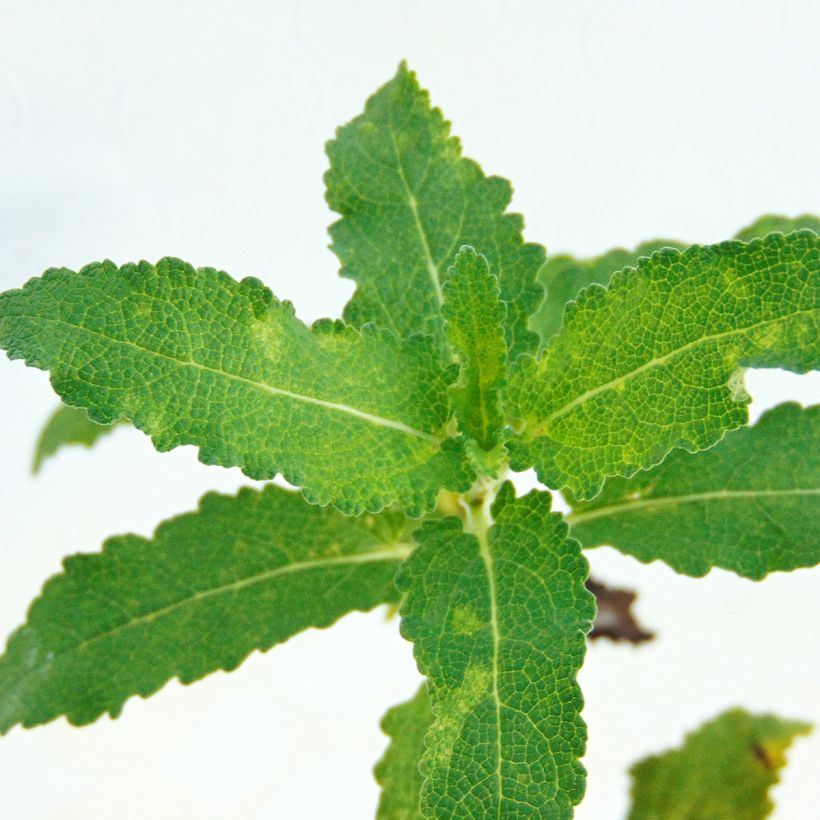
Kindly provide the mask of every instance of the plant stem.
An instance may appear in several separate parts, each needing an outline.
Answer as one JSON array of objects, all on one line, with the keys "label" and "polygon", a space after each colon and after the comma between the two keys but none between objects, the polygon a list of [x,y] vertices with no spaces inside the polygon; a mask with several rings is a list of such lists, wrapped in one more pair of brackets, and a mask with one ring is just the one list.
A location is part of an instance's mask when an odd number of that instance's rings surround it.
[{"label": "plant stem", "polygon": [[491,508],[503,479],[502,475],[500,478],[481,477],[477,480],[471,489],[460,498],[460,502],[465,514],[465,531],[475,534],[481,542],[492,523]]}]

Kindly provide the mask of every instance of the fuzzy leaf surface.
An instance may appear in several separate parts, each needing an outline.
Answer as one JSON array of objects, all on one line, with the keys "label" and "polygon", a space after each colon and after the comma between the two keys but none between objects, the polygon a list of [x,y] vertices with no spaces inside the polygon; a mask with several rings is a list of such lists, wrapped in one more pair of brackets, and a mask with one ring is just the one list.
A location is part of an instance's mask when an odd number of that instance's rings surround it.
[{"label": "fuzzy leaf surface", "polygon": [[606,286],[614,273],[627,267],[634,267],[640,258],[648,256],[665,247],[682,249],[686,246],[676,241],[659,239],[644,242],[632,250],[616,248],[590,259],[581,259],[565,254],[549,257],[539,272],[538,279],[545,288],[546,294],[544,301],[530,320],[530,327],[539,334],[544,345],[561,327],[565,305],[577,297],[581,290],[592,284],[599,284]]},{"label": "fuzzy leaf surface", "polygon": [[[382,721],[382,729],[391,739],[390,745],[375,768],[375,776],[382,789],[378,816],[379,820],[416,820],[420,817],[419,800],[422,781],[419,764],[424,752],[424,740],[433,718],[426,686],[422,685],[412,699],[389,710]],[[636,598],[636,592],[608,586],[589,578],[585,585],[596,598],[596,612],[594,626],[588,637],[593,640],[602,638],[639,644],[650,640],[655,636],[641,627],[630,610]]]},{"label": "fuzzy leaf surface", "polygon": [[327,627],[344,614],[398,599],[392,578],[409,549],[408,522],[401,514],[391,510],[378,516],[346,517],[330,508],[311,507],[296,493],[271,485],[260,491],[244,489],[237,496],[205,495],[198,511],[162,523],[151,540],[129,534],[109,539],[100,553],[67,557],[63,572],[49,580],[29,611],[27,623],[12,635],[0,663],[0,733],[19,723],[30,728],[64,715],[74,724],[90,723],[106,712],[118,715],[127,697],[152,695],[174,676],[187,684],[219,669],[234,670],[253,650],[266,650],[309,627]]},{"label": "fuzzy leaf surface", "polygon": [[101,438],[113,431],[115,425],[102,425],[90,420],[83,410],[63,405],[55,410],[44,426],[36,444],[32,470],[35,474],[39,472],[44,462],[66,446],[77,444],[90,448]]},{"label": "fuzzy leaf surface", "polygon": [[537,347],[537,336],[527,328],[527,320],[543,296],[535,277],[545,258],[542,246],[523,243],[521,215],[505,213],[512,194],[510,183],[498,177],[486,177],[478,164],[462,156],[460,143],[439,109],[430,106],[428,91],[421,89],[414,74],[403,63],[394,77],[367,101],[364,113],[337,131],[336,138],[326,146],[331,165],[325,177],[328,204],[343,217],[331,226],[332,248],[342,263],[341,275],[356,281],[357,290],[345,310],[345,319],[357,326],[371,321],[404,337],[416,332],[433,335],[441,344],[444,340],[441,307],[448,268],[461,245],[471,245],[487,257],[492,271],[498,276],[502,299],[508,304],[506,331],[508,346],[513,354]]},{"label": "fuzzy leaf surface", "polygon": [[279,472],[315,503],[332,503],[348,514],[376,511],[397,500],[414,516],[432,508],[440,487],[463,491],[472,479],[458,444],[444,439],[450,415],[447,387],[453,376],[441,367],[436,351],[421,338],[399,343],[391,334],[367,328],[360,331],[326,319],[309,328],[296,318],[291,303],[279,301],[255,278],[238,282],[214,268],[197,270],[179,260],[163,259],[155,266],[146,262],[116,267],[111,261],[90,265],[78,273],[56,268],[18,290],[0,294],[0,347],[30,365],[51,371],[51,383],[66,403],[86,409],[92,420],[106,425],[124,416],[149,435],[161,452],[186,443],[197,446],[204,463],[239,467],[252,478],[267,479]]},{"label": "fuzzy leaf surface", "polygon": [[[668,246],[683,251],[688,245],[677,241],[660,239],[643,242],[633,250],[617,248],[588,259],[579,259],[571,255],[563,254],[548,258],[538,273],[538,281],[545,287],[546,297],[537,312],[530,317],[530,327],[540,334],[543,345],[560,329],[565,305],[574,299],[582,289],[592,284],[608,285],[610,278],[614,273],[627,267],[634,267],[639,259]],[[747,242],[776,231],[787,233],[802,229],[808,229],[820,234],[820,218],[809,214],[794,217],[780,215],[765,215],[737,233],[735,239]]]},{"label": "fuzzy leaf surface", "polygon": [[714,246],[693,246],[685,251],[663,250],[614,276],[607,290],[593,284],[568,306],[563,326],[538,360],[522,356],[512,376],[506,404],[520,431],[509,442],[512,469],[535,467],[542,482],[553,488],[567,488],[582,500],[596,495],[607,476],[628,476],[659,463],[674,447],[694,452],[714,445],[726,432],[746,424],[748,397],[742,387],[742,367],[780,367],[800,373],[820,364],[820,238],[809,230],[785,235],[776,233],[747,244],[733,241]]},{"label": "fuzzy leaf surface", "polygon": [[779,771],[786,763],[785,752],[796,736],[807,734],[811,728],[809,724],[782,719],[772,715],[752,715],[738,708],[723,714],[687,736],[682,747],[645,759],[632,768],[632,806],[628,820],[763,820],[774,808],[767,791],[779,780]]},{"label": "fuzzy leaf surface", "polygon": [[390,744],[382,758],[375,767],[374,774],[382,789],[376,820],[420,820],[419,800],[422,781],[419,765],[424,748],[424,739],[432,719],[429,697],[424,683],[412,699],[389,710],[381,722],[382,729],[390,738]]},{"label": "fuzzy leaf surface", "polygon": [[495,445],[503,423],[500,406],[500,394],[504,384],[506,360],[506,346],[503,329],[505,307],[500,298],[497,278],[490,271],[486,258],[468,246],[459,251],[444,288],[445,299],[443,307],[447,336],[461,363],[458,381],[451,389],[453,404],[460,430],[486,451]]},{"label": "fuzzy leaf surface", "polygon": [[789,402],[765,413],[755,426],[731,432],[714,447],[696,455],[674,450],[661,465],[627,479],[614,478],[607,481],[602,492],[591,501],[575,503],[569,519],[573,535],[586,547],[608,544],[647,563],[660,558],[679,573],[700,577],[716,566],[757,581],[769,573],[820,564],[820,461],[816,453],[820,435],[820,405],[805,409]]},{"label": "fuzzy leaf surface", "polygon": [[542,816],[569,818],[584,792],[584,770],[579,761],[585,748],[586,730],[580,715],[582,699],[575,677],[585,654],[585,638],[594,617],[594,598],[584,585],[589,569],[577,542],[566,537],[567,529],[559,515],[550,513],[550,495],[534,492],[516,500],[510,483],[504,485],[493,506],[493,527],[477,536],[464,531],[458,518],[447,518],[425,523],[416,535],[419,546],[403,566],[396,581],[404,596],[401,609],[403,634],[414,643],[419,670],[426,675],[434,716],[420,768],[424,779],[421,795],[422,815],[434,817],[507,817]]}]

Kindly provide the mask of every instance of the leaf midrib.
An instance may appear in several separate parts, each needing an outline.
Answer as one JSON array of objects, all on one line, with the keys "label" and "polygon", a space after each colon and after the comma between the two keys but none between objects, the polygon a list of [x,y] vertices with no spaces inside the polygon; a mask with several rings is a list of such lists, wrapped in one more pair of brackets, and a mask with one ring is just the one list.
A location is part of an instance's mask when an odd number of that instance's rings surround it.
[{"label": "leaf midrib", "polygon": [[345,404],[324,400],[307,394],[299,393],[208,366],[192,360],[184,360],[142,346],[128,340],[120,339],[80,325],[49,317],[17,314],[21,318],[62,325],[96,337],[105,339],[115,344],[126,346],[145,354],[169,361],[182,367],[191,367],[242,383],[246,384],[269,394],[289,398],[351,415],[379,426],[389,428],[439,445],[443,439],[412,427],[402,422],[376,415]]},{"label": "leaf midrib", "polygon": [[[607,390],[615,389],[634,377],[650,369],[664,364],[678,356],[698,346],[715,340],[753,331],[771,324],[788,320],[803,315],[807,316],[820,311],[818,308],[796,310],[784,315],[727,331],[702,336],[661,356],[656,357],[634,369],[605,383],[586,391],[553,412],[543,420],[531,434],[532,439],[544,434],[550,422],[566,414],[589,399]],[[540,360],[546,364],[549,357]]]},{"label": "leaf midrib", "polygon": [[736,499],[820,495],[820,488],[794,488],[774,490],[724,490],[673,496],[628,500],[584,512],[569,514],[566,519],[570,526],[603,517],[620,515],[655,507],[664,508],[672,506],[711,501],[730,501]]},{"label": "leaf midrib", "polygon": [[418,206],[416,198],[410,186],[405,174],[401,158],[399,147],[391,117],[391,112],[388,107],[388,129],[397,163],[396,168],[397,172],[406,194],[407,204],[412,216],[418,235],[427,270],[434,288],[434,292],[439,305],[442,305],[444,300],[439,270],[433,258],[429,243],[418,213]]},{"label": "leaf midrib", "polygon": [[401,561],[408,557],[413,545],[398,543],[390,548],[372,552],[290,563],[205,590],[199,590],[171,604],[144,613],[116,626],[92,636],[70,647],[58,656],[63,657],[77,651],[81,651],[95,643],[132,628],[152,622],[185,607],[222,594],[231,594],[278,577],[299,572],[306,572],[338,566],[371,563],[382,561]]},{"label": "leaf midrib", "polygon": [[478,542],[480,556],[484,565],[488,583],[488,592],[490,608],[490,624],[493,644],[492,663],[492,695],[494,703],[496,719],[496,746],[497,762],[495,775],[498,789],[497,816],[498,820],[502,818],[502,806],[504,801],[502,767],[503,755],[501,713],[502,705],[499,692],[499,677],[500,633],[498,621],[497,594],[495,578],[495,570],[493,557],[489,547],[487,527],[482,525],[474,534]]}]

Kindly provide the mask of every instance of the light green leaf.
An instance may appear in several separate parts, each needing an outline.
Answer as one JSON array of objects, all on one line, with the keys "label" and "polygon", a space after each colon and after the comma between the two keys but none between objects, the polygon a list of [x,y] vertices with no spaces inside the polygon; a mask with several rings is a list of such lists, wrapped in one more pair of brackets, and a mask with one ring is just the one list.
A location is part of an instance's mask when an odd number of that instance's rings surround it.
[{"label": "light green leaf", "polygon": [[538,360],[522,356],[512,377],[506,404],[520,431],[508,444],[513,469],[522,470],[534,465],[542,482],[554,488],[568,487],[579,499],[594,497],[606,476],[628,475],[658,463],[676,446],[692,452],[712,446],[728,431],[746,423],[748,397],[742,387],[742,367],[780,367],[803,373],[820,363],[820,237],[803,230],[786,236],[776,233],[748,244],[732,241],[720,245],[661,251],[613,277],[607,290],[593,284],[567,307],[564,325]]},{"label": "light green leaf", "polygon": [[345,513],[376,511],[397,500],[414,516],[432,508],[438,489],[464,490],[472,477],[458,443],[445,440],[450,414],[447,387],[453,375],[439,366],[437,352],[422,338],[399,343],[391,334],[368,327],[360,331],[326,320],[309,328],[296,319],[291,303],[279,301],[255,278],[238,282],[215,269],[195,269],[179,260],[163,259],[155,266],[145,262],[117,267],[111,262],[90,265],[78,273],[56,268],[18,290],[0,295],[0,347],[32,366],[50,370],[53,387],[69,405],[85,408],[92,420],[106,425],[124,416],[149,435],[161,452],[186,443],[199,447],[203,463],[240,467],[252,478],[267,479],[279,472],[315,503],[333,503]]},{"label": "light green leaf", "polygon": [[106,711],[118,716],[125,700],[133,695],[150,696],[174,676],[188,684],[217,669],[232,670],[253,650],[267,650],[308,627],[326,627],[351,610],[366,610],[397,597],[392,577],[410,548],[408,521],[396,511],[350,519],[329,508],[311,507],[296,493],[270,485],[260,492],[244,489],[236,496],[205,495],[198,510],[161,524],[151,541],[131,534],[110,539],[100,553],[67,557],[64,572],[51,579],[31,608],[26,625],[13,634],[0,661],[0,733],[19,723],[30,728],[65,714],[73,724],[88,724]]},{"label": "light green leaf", "polygon": [[419,670],[427,676],[434,717],[420,767],[424,778],[421,796],[422,815],[434,817],[569,817],[584,793],[584,770],[579,761],[585,748],[586,730],[580,715],[582,699],[575,677],[585,655],[585,638],[594,617],[594,598],[583,585],[589,569],[577,542],[566,537],[567,527],[559,515],[550,513],[550,495],[536,492],[516,500],[511,483],[504,484],[492,509],[494,523],[488,531],[479,515],[466,533],[456,517],[425,523],[416,535],[419,546],[403,566],[396,581],[405,598],[401,607],[403,635],[414,642]]},{"label": "light green leaf", "polygon": [[548,258],[539,272],[538,279],[545,288],[546,296],[544,301],[530,320],[530,327],[538,332],[544,344],[560,329],[565,305],[577,297],[582,289],[592,284],[600,284],[606,286],[614,273],[627,267],[634,267],[639,259],[650,255],[664,247],[682,249],[686,246],[676,241],[659,239],[642,243],[633,250],[618,248],[610,250],[599,256],[588,259],[577,259],[570,255],[560,255]]},{"label": "light green leaf", "polygon": [[505,307],[500,300],[497,279],[490,271],[486,258],[466,246],[461,248],[444,287],[445,301],[443,307],[447,337],[461,360],[459,379],[451,389],[453,404],[460,430],[485,450],[490,450],[496,443],[503,424],[500,407],[500,392],[504,383],[506,359],[506,347],[503,330]]},{"label": "light green leaf", "polygon": [[419,764],[424,748],[424,739],[432,719],[430,702],[425,685],[422,685],[415,696],[410,700],[389,710],[382,721],[382,730],[392,739],[384,755],[375,767],[374,774],[382,789],[377,815],[377,820],[418,820],[422,817],[419,807],[419,799],[422,780]]},{"label": "light green leaf", "polygon": [[346,320],[357,325],[372,321],[404,337],[416,332],[434,335],[439,342],[444,342],[440,311],[447,271],[460,245],[471,245],[487,257],[492,271],[498,276],[502,298],[508,305],[506,329],[508,345],[513,354],[537,347],[537,336],[527,328],[527,319],[542,297],[542,290],[534,278],[544,259],[543,247],[523,243],[521,215],[504,213],[511,199],[511,184],[498,177],[486,177],[477,163],[461,156],[461,147],[439,109],[430,107],[429,94],[421,89],[414,74],[402,63],[395,77],[368,99],[364,113],[337,131],[336,138],[326,146],[331,166],[325,177],[328,204],[343,217],[330,227],[333,249],[342,263],[341,275],[356,281],[357,290],[345,311]]},{"label": "light green leaf", "polygon": [[90,448],[101,438],[113,431],[115,424],[102,425],[90,420],[83,410],[63,405],[56,409],[45,424],[37,441],[32,468],[33,473],[38,473],[44,462],[65,446],[77,444]]},{"label": "light green leaf", "polygon": [[785,765],[785,752],[796,736],[808,734],[811,724],[781,719],[773,715],[752,715],[740,709],[734,709],[723,714],[687,736],[682,747],[644,760],[632,768],[632,806],[628,820],[760,820],[768,816],[774,807],[768,796],[769,788],[779,781],[778,771]]},{"label": "light green leaf", "polygon": [[820,564],[820,461],[815,454],[820,436],[820,406],[804,409],[795,404],[784,404],[766,413],[754,427],[733,431],[711,449],[694,455],[677,449],[653,470],[639,472],[630,479],[612,478],[592,501],[575,503],[569,519],[573,535],[586,547],[609,544],[646,562],[661,559],[679,572],[694,576],[704,576],[713,566],[729,569],[747,578],[760,579],[770,572]]},{"label": "light green leaf", "polygon": [[762,237],[773,232],[789,233],[801,229],[810,230],[820,235],[820,218],[814,215],[806,214],[794,217],[772,214],[763,216],[750,225],[738,232],[735,238],[747,242],[753,239]]},{"label": "light green leaf", "polygon": [[[582,289],[592,284],[607,285],[613,273],[628,267],[635,267],[639,258],[650,255],[667,246],[683,251],[688,246],[677,241],[660,239],[644,242],[631,251],[619,248],[608,251],[599,256],[588,259],[580,259],[564,254],[549,258],[539,271],[538,280],[545,287],[546,297],[537,312],[530,317],[530,327],[539,333],[544,344],[560,329],[565,305],[574,299]],[[779,215],[766,215],[737,233],[735,238],[747,242],[776,231],[788,233],[801,229],[809,229],[820,234],[820,218],[807,214],[792,218]]]}]

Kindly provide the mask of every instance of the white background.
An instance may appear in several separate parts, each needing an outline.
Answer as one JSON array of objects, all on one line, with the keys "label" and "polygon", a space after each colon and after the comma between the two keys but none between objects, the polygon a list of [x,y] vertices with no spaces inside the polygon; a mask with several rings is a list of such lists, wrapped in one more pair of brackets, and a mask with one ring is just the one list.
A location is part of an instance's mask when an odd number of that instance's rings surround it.
[{"label": "white background", "polygon": [[[463,139],[466,153],[516,184],[515,207],[527,216],[527,238],[583,254],[661,236],[704,242],[723,240],[763,212],[820,211],[818,5],[814,0],[673,2],[327,2],[48,2],[0,2],[0,288],[14,287],[52,265],[78,266],[107,256],[119,262],[170,254],[264,280],[307,320],[339,313],[353,286],[337,277],[325,230],[332,217],[323,201],[324,142],[407,57]],[[413,693],[417,680],[409,644],[377,613],[349,616],[328,632],[310,631],[266,655],[255,654],[234,674],[219,673],[186,689],[174,681],[149,701],[130,700],[121,718],[77,730],[60,721],[32,731],[14,730],[0,741],[0,818],[39,818],[366,818],[374,812],[378,794],[369,770],[386,743],[376,724],[385,709]],[[605,549],[590,555],[596,574],[640,589],[639,614],[660,637],[640,650],[596,642],[581,675],[590,730],[588,794],[577,815],[582,818],[622,818],[627,806],[627,766],[639,757],[679,741],[684,731],[734,704],[820,722],[820,573],[803,570],[754,584],[715,570],[704,580],[682,579],[660,564],[647,567]],[[162,518],[194,507],[203,491],[249,484],[238,472],[200,466],[189,448],[159,456],[138,432],[122,428],[94,451],[66,450],[35,480],[28,474],[34,436],[55,402],[44,374],[0,360],[0,634],[18,626],[29,602],[66,553],[95,550],[107,535],[129,531],[148,534]],[[801,820],[817,811],[820,732],[794,746],[782,785],[776,787],[777,817]],[[820,381],[774,373],[749,374],[754,413],[788,398],[818,401]]]}]

